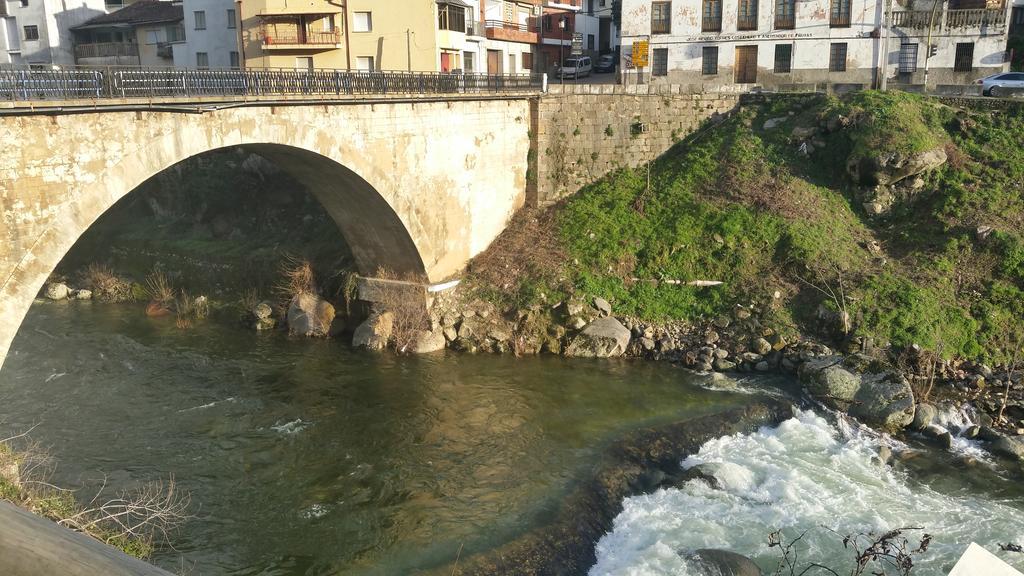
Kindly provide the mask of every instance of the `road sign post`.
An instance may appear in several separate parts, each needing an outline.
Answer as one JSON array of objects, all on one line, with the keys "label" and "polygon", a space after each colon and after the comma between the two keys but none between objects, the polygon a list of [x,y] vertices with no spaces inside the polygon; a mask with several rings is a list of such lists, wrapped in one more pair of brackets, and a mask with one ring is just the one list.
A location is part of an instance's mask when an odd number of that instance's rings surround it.
[{"label": "road sign post", "polygon": [[[574,32],[571,43],[571,56],[580,57],[583,53],[583,34],[580,32]],[[579,61],[577,59],[575,69],[575,78],[578,82],[579,76]]]}]

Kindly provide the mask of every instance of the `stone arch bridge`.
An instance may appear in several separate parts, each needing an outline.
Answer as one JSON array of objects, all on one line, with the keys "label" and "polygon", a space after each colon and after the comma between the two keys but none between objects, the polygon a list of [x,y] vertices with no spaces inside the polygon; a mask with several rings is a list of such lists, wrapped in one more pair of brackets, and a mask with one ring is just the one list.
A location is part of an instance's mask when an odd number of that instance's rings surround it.
[{"label": "stone arch bridge", "polygon": [[63,256],[98,217],[143,182],[187,158],[226,147],[241,147],[268,158],[303,183],[326,208],[348,243],[361,273],[372,276],[380,266],[436,284],[452,278],[496,237],[523,203],[547,204],[622,166],[635,166],[657,157],[683,136],[737,107],[736,95],[688,94],[678,86],[547,85],[542,77],[383,72],[147,69],[55,70],[0,69],[0,319],[0,367],[32,301]]},{"label": "stone arch bridge", "polygon": [[241,147],[266,157],[304,184],[332,216],[351,248],[361,273],[371,274],[382,264],[399,273],[414,273],[428,282],[441,282],[455,275],[502,231],[513,213],[525,203],[528,152],[530,147],[530,94],[337,102],[290,102],[176,106],[144,105],[6,110],[0,121],[0,141],[5,145],[0,161],[0,366],[30,305],[51,272],[86,229],[113,204],[148,179],[187,158],[220,148]]}]

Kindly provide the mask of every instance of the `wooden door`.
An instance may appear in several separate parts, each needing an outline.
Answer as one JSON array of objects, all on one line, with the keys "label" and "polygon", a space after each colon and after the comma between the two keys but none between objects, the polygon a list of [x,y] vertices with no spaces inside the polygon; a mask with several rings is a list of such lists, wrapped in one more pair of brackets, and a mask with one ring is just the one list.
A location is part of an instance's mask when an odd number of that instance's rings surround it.
[{"label": "wooden door", "polygon": [[757,73],[757,46],[736,46],[735,67],[735,82],[739,84],[751,84],[756,83]]},{"label": "wooden door", "polygon": [[488,60],[487,73],[493,75],[498,75],[502,74],[501,66],[502,66],[501,50],[488,50]]}]

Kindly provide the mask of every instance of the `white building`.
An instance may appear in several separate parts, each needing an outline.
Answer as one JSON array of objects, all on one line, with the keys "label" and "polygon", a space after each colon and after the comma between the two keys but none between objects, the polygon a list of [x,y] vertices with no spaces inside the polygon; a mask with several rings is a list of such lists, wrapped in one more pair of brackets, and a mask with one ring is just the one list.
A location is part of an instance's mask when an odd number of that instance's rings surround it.
[{"label": "white building", "polygon": [[0,0],[0,19],[3,25],[0,29],[0,65],[34,65],[38,66],[71,65],[75,63],[71,28],[105,13],[104,0]]},{"label": "white building", "polygon": [[175,67],[204,68],[236,68],[240,66],[239,41],[239,19],[235,0],[183,0],[185,40],[174,45],[174,63]]},{"label": "white building", "polygon": [[[622,0],[622,53],[631,54],[633,41],[649,40],[649,65],[642,70],[627,70],[626,81],[633,83],[641,72],[645,81],[681,84],[691,91],[718,90],[746,90],[756,87],[800,88],[826,84],[834,88],[878,88],[884,75],[889,83],[923,86],[928,68],[927,87],[968,84],[980,77],[1006,69],[1006,40],[1009,6],[1005,0],[936,0],[892,0],[891,27],[882,25],[886,21],[885,0],[720,0],[681,1]],[[930,28],[932,50],[926,46]]]}]

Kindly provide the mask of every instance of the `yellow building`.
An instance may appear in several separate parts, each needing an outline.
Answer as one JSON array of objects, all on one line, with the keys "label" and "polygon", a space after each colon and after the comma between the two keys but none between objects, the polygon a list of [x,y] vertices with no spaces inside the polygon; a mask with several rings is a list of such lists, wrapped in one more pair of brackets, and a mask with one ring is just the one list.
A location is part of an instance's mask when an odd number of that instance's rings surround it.
[{"label": "yellow building", "polygon": [[351,67],[355,70],[386,70],[439,71],[436,35],[438,3],[434,0],[348,0],[348,17],[350,24],[348,39],[351,53]]},{"label": "yellow building", "polygon": [[[356,70],[438,72],[487,70],[484,56],[497,51],[482,48],[484,42],[497,44],[486,48],[502,48],[506,42],[490,41],[486,36],[479,0],[240,0],[239,4],[242,23],[242,55],[246,68],[320,68]],[[520,60],[519,52],[532,50],[528,42],[509,54]]]},{"label": "yellow building", "polygon": [[324,68],[347,69],[346,54],[344,49],[343,2],[323,0],[241,0],[238,4],[240,9],[241,25],[241,50],[245,68],[276,68],[301,69]]}]

